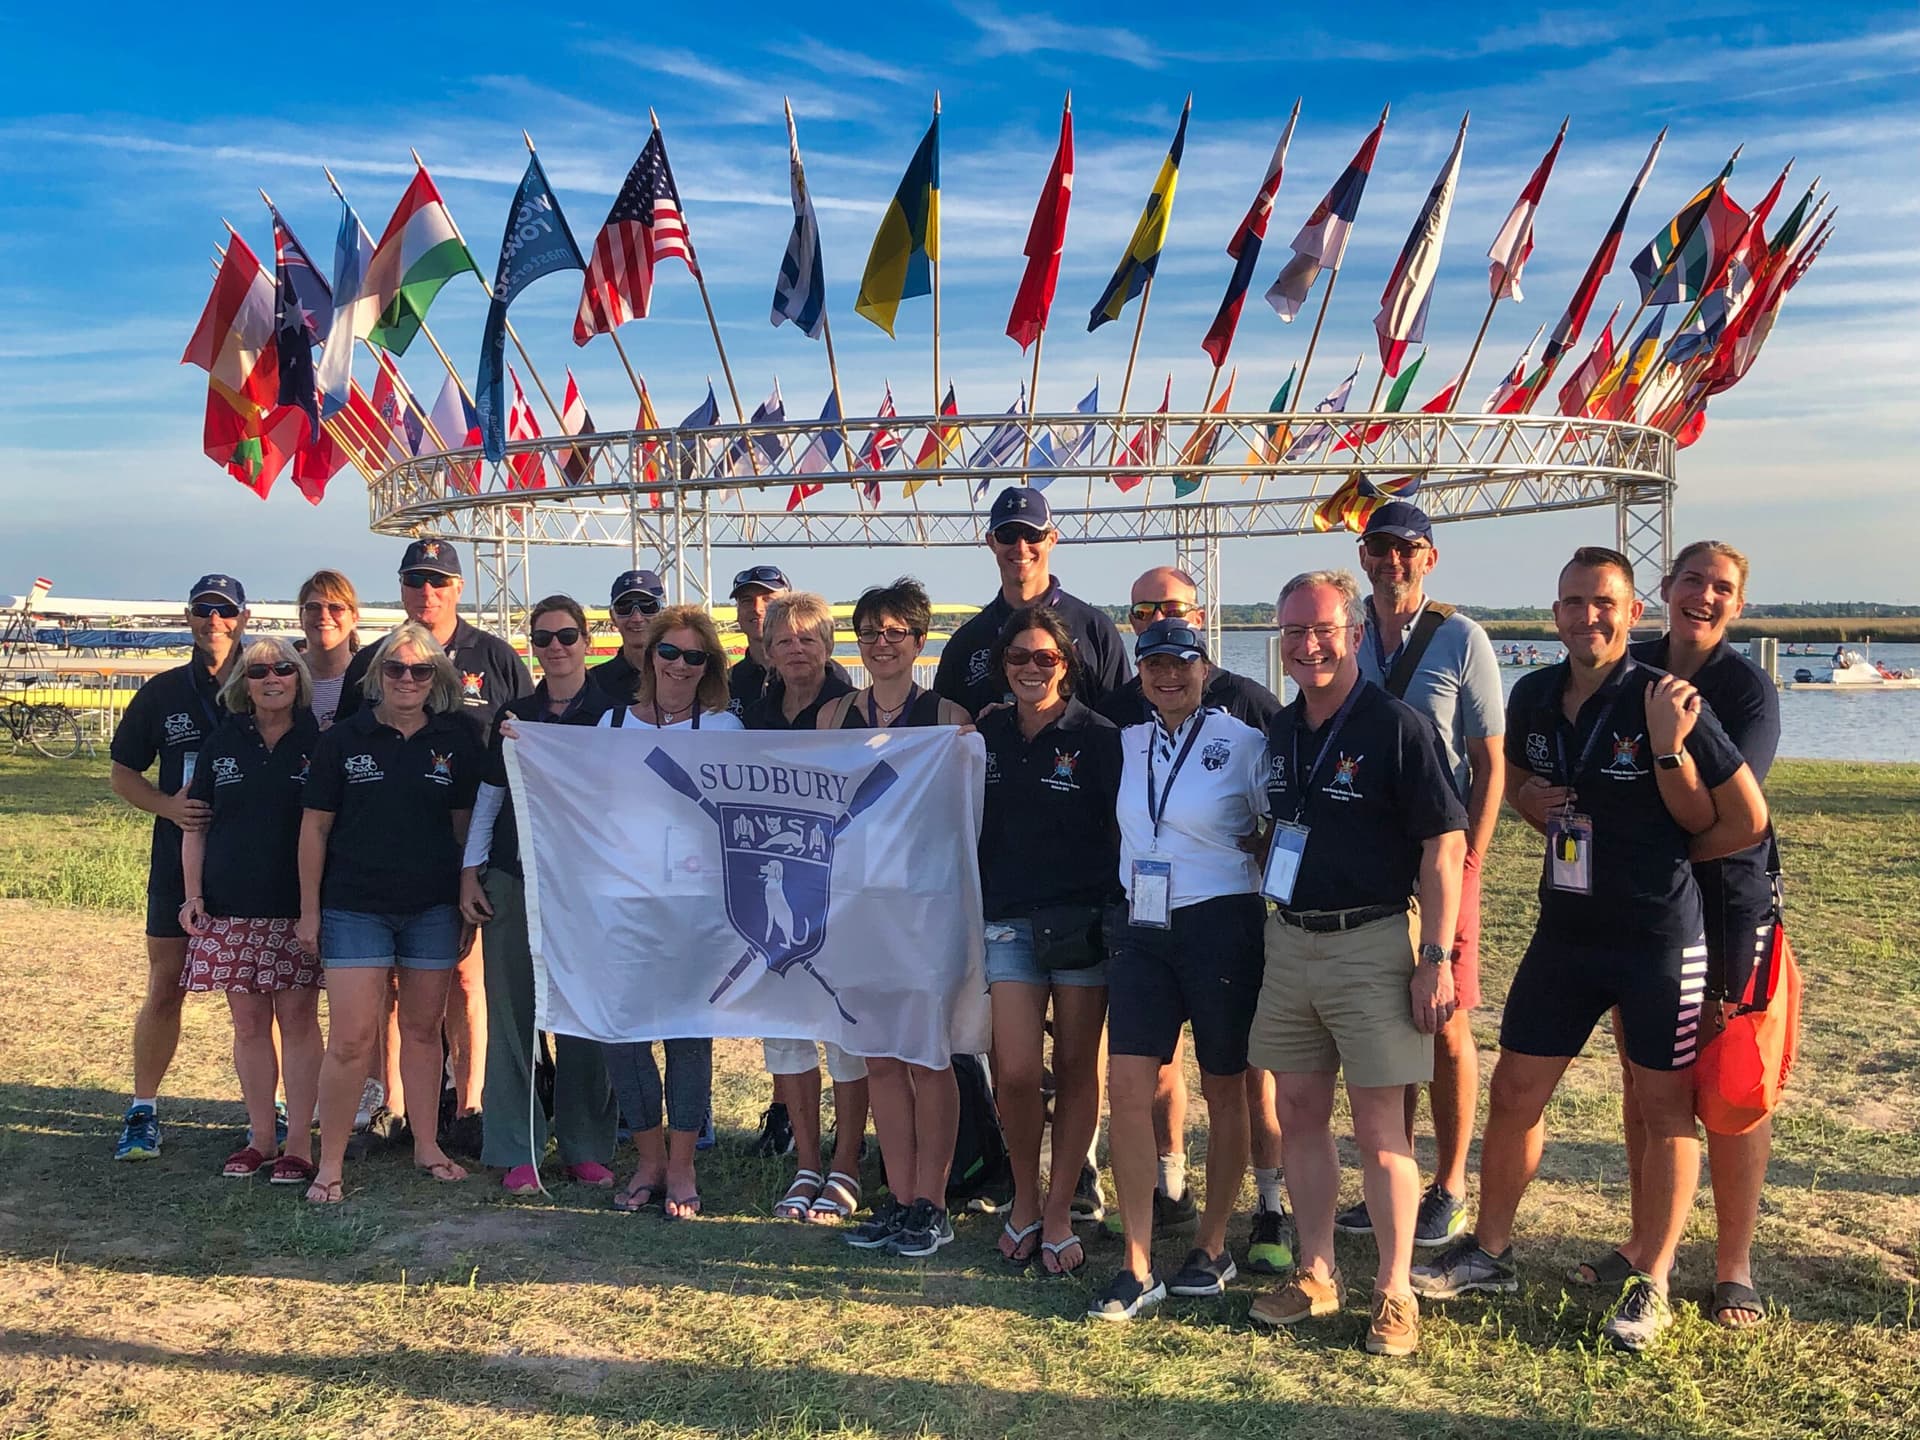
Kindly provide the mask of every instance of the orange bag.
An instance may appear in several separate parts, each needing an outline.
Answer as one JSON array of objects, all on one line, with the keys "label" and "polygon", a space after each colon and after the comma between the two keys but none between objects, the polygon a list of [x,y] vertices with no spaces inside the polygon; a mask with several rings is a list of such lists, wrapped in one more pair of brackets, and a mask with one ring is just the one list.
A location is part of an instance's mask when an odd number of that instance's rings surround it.
[{"label": "orange bag", "polygon": [[1773,1112],[1789,1074],[1797,1051],[1803,982],[1782,922],[1775,923],[1772,952],[1766,965],[1757,968],[1741,1001],[1748,1006],[1765,1005],[1735,1014],[1702,1052],[1694,1068],[1696,1113],[1710,1133],[1736,1135],[1750,1130]]}]

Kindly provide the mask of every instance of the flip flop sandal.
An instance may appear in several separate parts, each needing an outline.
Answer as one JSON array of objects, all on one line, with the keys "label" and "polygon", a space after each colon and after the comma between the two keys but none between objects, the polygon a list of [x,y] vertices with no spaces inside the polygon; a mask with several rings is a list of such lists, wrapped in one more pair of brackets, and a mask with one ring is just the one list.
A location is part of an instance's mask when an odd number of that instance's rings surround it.
[{"label": "flip flop sandal", "polygon": [[666,1197],[665,1213],[668,1220],[686,1220],[697,1218],[701,1212],[701,1197],[697,1191],[685,1197],[675,1197],[670,1194]]},{"label": "flip flop sandal", "polygon": [[858,1178],[844,1172],[832,1171],[810,1206],[808,1219],[821,1223],[850,1220],[858,1210],[861,1198],[861,1187]]},{"label": "flip flop sandal", "polygon": [[269,1178],[271,1184],[286,1185],[310,1183],[317,1172],[317,1166],[309,1160],[290,1155],[282,1155],[275,1162]]},{"label": "flip flop sandal", "polygon": [[[1059,1242],[1042,1242],[1041,1249],[1043,1257],[1051,1257],[1054,1268],[1047,1268],[1046,1259],[1042,1258],[1042,1270],[1047,1277],[1053,1279],[1066,1278],[1078,1273],[1086,1264],[1084,1245],[1077,1235],[1072,1235]],[[1068,1267],[1063,1261],[1063,1256],[1069,1249],[1078,1249],[1080,1253],[1079,1263]]]},{"label": "flip flop sandal", "polygon": [[818,1198],[825,1178],[817,1171],[804,1168],[797,1170],[786,1194],[773,1208],[773,1218],[801,1221],[808,1220],[813,1202]]},{"label": "flip flop sandal", "polygon": [[457,1183],[467,1178],[467,1172],[454,1161],[448,1159],[415,1167],[438,1183]]},{"label": "flip flop sandal", "polygon": [[337,1180],[329,1182],[314,1182],[309,1186],[305,1197],[310,1206],[335,1205],[343,1203],[343,1182]]},{"label": "flip flop sandal", "polygon": [[223,1165],[222,1178],[249,1178],[271,1163],[270,1158],[251,1146],[247,1146],[229,1155]]},{"label": "flip flop sandal", "polygon": [[1009,1219],[1003,1226],[1003,1236],[1012,1242],[1012,1251],[999,1250],[1002,1260],[1014,1269],[1024,1269],[1031,1265],[1037,1253],[1037,1247],[1027,1249],[1022,1254],[1022,1248],[1043,1231],[1043,1221],[1036,1221],[1024,1227],[1016,1228]]},{"label": "flip flop sandal", "polygon": [[640,1183],[637,1178],[611,1197],[611,1204],[616,1210],[627,1213],[638,1213],[651,1209],[663,1209],[664,1183]]},{"label": "flip flop sandal", "polygon": [[[1567,1272],[1567,1279],[1573,1284],[1616,1289],[1636,1272],[1636,1266],[1617,1249],[1611,1249],[1601,1258],[1588,1261]],[[1591,1271],[1591,1277],[1582,1270]]]},{"label": "flip flop sandal", "polygon": [[[1714,1288],[1709,1315],[1715,1325],[1732,1330],[1744,1330],[1760,1324],[1766,1317],[1766,1305],[1762,1297],[1751,1287],[1737,1282],[1719,1282]],[[1751,1313],[1756,1319],[1742,1322],[1729,1322],[1721,1317],[1740,1312]]]}]

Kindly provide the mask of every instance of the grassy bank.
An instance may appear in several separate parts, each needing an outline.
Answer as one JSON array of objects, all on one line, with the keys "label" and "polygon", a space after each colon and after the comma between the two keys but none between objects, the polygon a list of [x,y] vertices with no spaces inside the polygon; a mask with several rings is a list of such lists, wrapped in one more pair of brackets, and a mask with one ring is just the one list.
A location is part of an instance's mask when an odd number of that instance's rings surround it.
[{"label": "grassy bank", "polygon": [[[972,1216],[934,1262],[872,1259],[825,1232],[770,1221],[788,1166],[744,1153],[767,1096],[754,1045],[722,1042],[715,1094],[723,1144],[701,1163],[707,1215],[692,1224],[613,1214],[600,1194],[553,1182],[554,1198],[506,1199],[490,1176],[438,1187],[395,1157],[358,1166],[340,1211],[315,1215],[285,1190],[215,1176],[242,1120],[220,1002],[196,996],[164,1102],[166,1157],[146,1166],[113,1166],[105,1152],[124,1095],[128,1028],[143,966],[137,916],[146,827],[105,796],[105,765],[0,759],[0,892],[98,906],[89,912],[0,899],[0,1283],[10,1300],[0,1352],[0,1433],[9,1436],[764,1436],[1491,1437],[1903,1437],[1920,1429],[1920,1137],[1920,767],[1781,762],[1771,788],[1791,875],[1790,920],[1810,981],[1803,1054],[1784,1113],[1756,1251],[1759,1280],[1778,1311],[1761,1331],[1721,1333],[1688,1304],[1669,1344],[1634,1362],[1596,1348],[1609,1297],[1563,1285],[1562,1271],[1625,1233],[1614,1063],[1593,1045],[1551,1111],[1543,1175],[1521,1215],[1522,1293],[1427,1307],[1423,1355],[1403,1365],[1366,1358],[1358,1300],[1322,1328],[1270,1337],[1245,1322],[1258,1283],[1242,1279],[1222,1304],[1172,1301],[1158,1317],[1125,1330],[1090,1329],[1076,1317],[1115,1264],[1115,1246],[1093,1244],[1088,1279],[1049,1282],[1005,1270],[992,1247],[998,1221]],[[1508,825],[1487,874],[1487,991],[1502,996],[1531,924],[1534,840]],[[1684,1243],[1676,1294],[1693,1299],[1712,1281],[1711,1213],[1703,1200]],[[1364,1291],[1372,1244],[1341,1241],[1342,1268]],[[1490,1063],[1499,1010],[1490,1002],[1474,1028]],[[1190,1145],[1199,1177],[1206,1132],[1196,1089]]]}]

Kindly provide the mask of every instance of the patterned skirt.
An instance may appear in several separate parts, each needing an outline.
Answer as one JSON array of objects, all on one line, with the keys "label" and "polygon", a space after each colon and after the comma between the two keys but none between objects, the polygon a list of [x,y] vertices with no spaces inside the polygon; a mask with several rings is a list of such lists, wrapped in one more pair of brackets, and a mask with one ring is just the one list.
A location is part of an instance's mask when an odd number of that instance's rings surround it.
[{"label": "patterned skirt", "polygon": [[323,969],[319,960],[298,948],[294,936],[295,921],[290,918],[213,917],[209,934],[191,937],[181,985],[189,991],[235,991],[245,993],[266,993],[323,985]]}]

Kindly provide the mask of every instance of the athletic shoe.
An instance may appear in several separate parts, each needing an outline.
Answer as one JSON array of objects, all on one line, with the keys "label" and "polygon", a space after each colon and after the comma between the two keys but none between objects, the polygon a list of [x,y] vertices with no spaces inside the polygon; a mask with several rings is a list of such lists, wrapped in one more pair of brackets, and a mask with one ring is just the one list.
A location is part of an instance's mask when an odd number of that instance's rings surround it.
[{"label": "athletic shoe", "polygon": [[955,1239],[948,1211],[934,1206],[930,1200],[921,1199],[914,1202],[900,1230],[887,1247],[895,1254],[907,1258],[923,1258],[931,1256]]},{"label": "athletic shoe", "polygon": [[1519,1287],[1511,1244],[1496,1256],[1482,1249],[1472,1232],[1458,1237],[1428,1263],[1414,1266],[1411,1272],[1411,1286],[1418,1295],[1436,1299],[1450,1299],[1471,1291],[1506,1293],[1517,1291]]},{"label": "athletic shoe", "polygon": [[1071,1224],[1096,1223],[1104,1219],[1107,1213],[1098,1172],[1090,1165],[1083,1163],[1071,1202],[1070,1211]]},{"label": "athletic shoe", "polygon": [[1256,1299],[1249,1310],[1249,1319],[1263,1326],[1290,1326],[1309,1319],[1333,1315],[1339,1311],[1344,1297],[1343,1280],[1336,1268],[1324,1281],[1304,1271],[1298,1273],[1283,1286]]},{"label": "athletic shoe", "polygon": [[848,1244],[856,1248],[869,1249],[887,1248],[905,1227],[910,1213],[909,1207],[891,1198],[873,1212],[870,1218],[847,1231],[845,1237]]},{"label": "athletic shoe", "polygon": [[1436,1181],[1423,1194],[1417,1214],[1413,1243],[1416,1248],[1429,1249],[1443,1246],[1465,1231],[1468,1218],[1464,1203]]},{"label": "athletic shoe", "polygon": [[[1153,1221],[1152,1238],[1157,1240],[1193,1227],[1198,1220],[1198,1209],[1189,1186],[1178,1200],[1171,1199],[1157,1187],[1153,1197]],[[1108,1233],[1119,1238],[1125,1233],[1118,1208],[1107,1214],[1104,1224]]]},{"label": "athletic shoe", "polygon": [[1411,1295],[1400,1295],[1374,1290],[1372,1298],[1370,1323],[1365,1343],[1366,1350],[1372,1354],[1397,1358],[1412,1355],[1418,1347],[1419,1325],[1417,1300]]},{"label": "athletic shoe", "polygon": [[1237,1269],[1229,1251],[1224,1250],[1217,1256],[1209,1256],[1203,1248],[1196,1247],[1190,1251],[1180,1270],[1167,1285],[1168,1293],[1186,1298],[1211,1298],[1223,1295],[1227,1285],[1237,1278]]},{"label": "athletic shoe", "polygon": [[787,1107],[778,1101],[770,1104],[763,1113],[761,1130],[751,1149],[752,1153],[761,1158],[773,1158],[794,1153],[795,1142]]},{"label": "athletic shoe", "polygon": [[125,1113],[122,1132],[115,1148],[114,1157],[116,1161],[133,1161],[157,1158],[161,1150],[160,1131],[154,1106],[133,1105]]},{"label": "athletic shoe", "polygon": [[702,1126],[697,1136],[695,1144],[696,1151],[711,1151],[718,1142],[710,1104],[706,1111]]},{"label": "athletic shoe", "polygon": [[1337,1213],[1334,1222],[1334,1227],[1337,1232],[1354,1235],[1370,1235],[1374,1233],[1374,1228],[1369,1215],[1366,1202],[1362,1201]]},{"label": "athletic shoe", "polygon": [[1130,1321],[1158,1306],[1167,1296],[1166,1286],[1151,1273],[1144,1282],[1124,1270],[1116,1275],[1107,1288],[1089,1307],[1087,1314],[1090,1319],[1112,1322]]},{"label": "athletic shoe", "polygon": [[363,1084],[363,1090],[354,1120],[354,1131],[365,1131],[373,1117],[385,1103],[385,1088],[382,1081],[369,1077]]},{"label": "athletic shoe", "polygon": [[1262,1209],[1255,1212],[1247,1254],[1247,1269],[1253,1273],[1273,1275],[1282,1274],[1293,1267],[1294,1257],[1286,1212]]},{"label": "athletic shoe", "polygon": [[1642,1352],[1673,1323],[1673,1314],[1666,1296],[1661,1293],[1650,1276],[1636,1271],[1626,1282],[1617,1308],[1603,1328],[1603,1335],[1617,1350],[1636,1354]]}]

